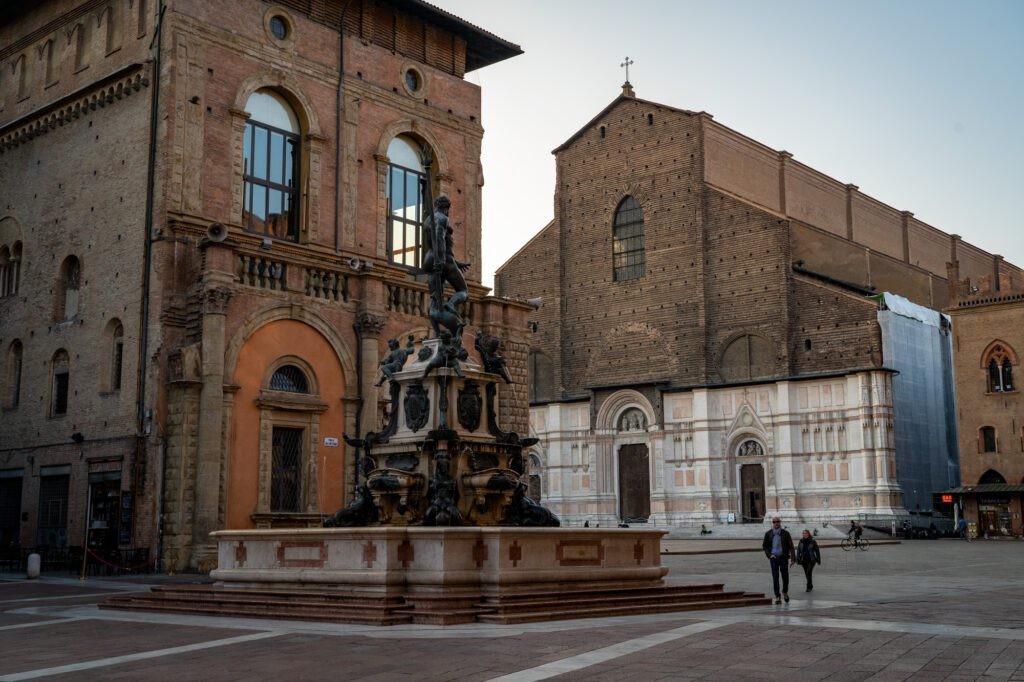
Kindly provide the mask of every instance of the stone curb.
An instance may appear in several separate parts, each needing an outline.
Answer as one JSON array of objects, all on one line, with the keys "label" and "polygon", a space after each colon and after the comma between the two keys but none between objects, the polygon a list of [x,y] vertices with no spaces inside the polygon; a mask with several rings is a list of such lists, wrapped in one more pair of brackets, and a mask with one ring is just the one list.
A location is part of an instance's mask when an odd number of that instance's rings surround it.
[{"label": "stone curb", "polygon": [[[674,551],[662,550],[661,556],[680,555],[696,555],[719,554],[751,552],[760,552],[763,550],[759,547],[752,547],[748,548],[709,549]],[[870,544],[873,546],[878,545],[895,545],[902,544],[902,540],[872,540]],[[830,542],[828,543],[819,543],[819,548],[823,549],[828,548],[840,548],[839,542]]]}]

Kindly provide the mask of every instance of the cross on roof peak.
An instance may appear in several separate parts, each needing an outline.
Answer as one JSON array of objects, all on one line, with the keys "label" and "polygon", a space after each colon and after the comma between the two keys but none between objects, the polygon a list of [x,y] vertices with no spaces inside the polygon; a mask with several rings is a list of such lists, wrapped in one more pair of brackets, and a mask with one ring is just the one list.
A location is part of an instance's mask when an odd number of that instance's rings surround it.
[{"label": "cross on roof peak", "polygon": [[625,68],[626,83],[629,83],[629,66],[635,63],[627,56],[626,56],[624,60],[620,65],[620,68]]}]

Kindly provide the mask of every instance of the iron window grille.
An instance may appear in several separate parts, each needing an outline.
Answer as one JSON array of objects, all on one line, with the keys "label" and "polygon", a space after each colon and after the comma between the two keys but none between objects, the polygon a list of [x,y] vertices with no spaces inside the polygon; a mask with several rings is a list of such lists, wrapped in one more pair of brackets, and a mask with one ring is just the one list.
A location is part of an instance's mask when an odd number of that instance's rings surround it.
[{"label": "iron window grille", "polygon": [[308,380],[302,371],[297,367],[293,365],[284,365],[275,371],[270,382],[270,389],[273,390],[298,393],[308,393],[309,389]]},{"label": "iron window grille", "polygon": [[272,436],[271,508],[271,512],[300,512],[300,467],[303,429],[294,428],[273,427]]}]

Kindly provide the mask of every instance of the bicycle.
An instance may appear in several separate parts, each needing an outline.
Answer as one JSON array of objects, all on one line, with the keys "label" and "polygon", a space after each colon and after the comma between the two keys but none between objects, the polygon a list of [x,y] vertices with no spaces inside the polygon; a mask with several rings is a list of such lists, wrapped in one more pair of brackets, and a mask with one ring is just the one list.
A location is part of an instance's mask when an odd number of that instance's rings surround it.
[{"label": "bicycle", "polygon": [[869,544],[867,539],[863,537],[859,538],[848,536],[842,540],[840,544],[841,548],[845,551],[850,551],[856,547],[862,551],[867,551]]}]

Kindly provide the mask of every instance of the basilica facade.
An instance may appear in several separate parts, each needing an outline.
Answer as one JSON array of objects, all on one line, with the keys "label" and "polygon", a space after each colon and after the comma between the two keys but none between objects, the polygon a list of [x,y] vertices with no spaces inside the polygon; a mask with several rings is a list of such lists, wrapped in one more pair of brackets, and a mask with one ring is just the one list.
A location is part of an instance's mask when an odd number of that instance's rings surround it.
[{"label": "basilica facade", "polygon": [[963,272],[1021,282],[1024,272],[1001,259],[885,204],[715,121],[709,113],[678,109],[638,98],[628,82],[620,95],[556,150],[555,218],[496,272],[496,289],[501,296],[540,300],[530,358],[531,430],[540,440],[531,457],[543,499],[571,523],[687,525],[761,520],[775,513],[789,520],[847,523],[850,518],[883,522],[932,509],[931,494],[958,481],[949,320],[937,312],[947,304],[946,262],[958,261]]}]

